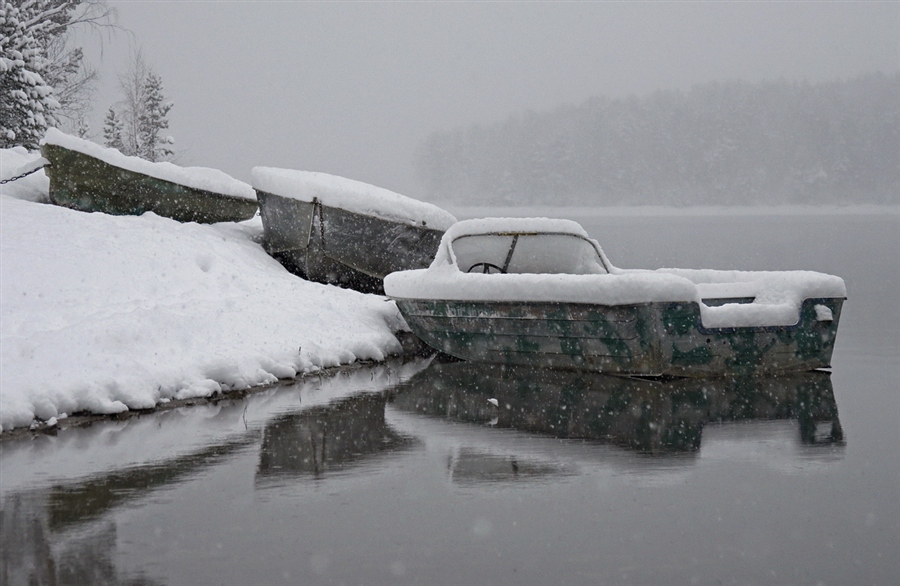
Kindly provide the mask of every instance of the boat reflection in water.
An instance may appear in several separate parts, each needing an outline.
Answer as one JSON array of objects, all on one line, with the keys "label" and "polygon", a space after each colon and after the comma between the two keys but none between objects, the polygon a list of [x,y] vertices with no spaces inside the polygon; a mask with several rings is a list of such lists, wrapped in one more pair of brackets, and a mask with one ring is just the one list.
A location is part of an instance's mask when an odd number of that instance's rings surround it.
[{"label": "boat reflection in water", "polygon": [[256,478],[258,484],[282,479],[308,476],[318,478],[327,474],[351,470],[373,457],[404,450],[416,444],[415,438],[397,433],[385,421],[386,396],[382,394],[362,394],[323,406],[281,416],[265,424],[260,451],[260,458]]},{"label": "boat reflection in water", "polygon": [[465,363],[434,364],[402,385],[392,399],[392,406],[409,412],[569,439],[589,440],[616,445],[645,454],[689,453],[700,448],[704,426],[710,423],[749,420],[796,420],[799,424],[799,438],[802,444],[842,444],[843,438],[829,373],[818,371],[773,377],[733,377],[714,379],[680,379],[654,380],[535,368]]},{"label": "boat reflection in water", "polygon": [[[351,465],[358,473],[362,459],[413,445],[413,441],[385,425],[385,391],[427,364],[417,361],[391,361],[375,367],[346,372],[330,377],[304,379],[294,384],[275,386],[241,399],[227,399],[207,405],[160,412],[119,422],[98,422],[93,425],[60,430],[57,436],[43,435],[7,440],[0,447],[0,584],[97,584],[147,586],[165,583],[142,570],[134,572],[122,560],[121,552],[135,548],[127,539],[134,518],[118,512],[163,506],[163,511],[176,511],[162,522],[150,514],[152,532],[143,535],[145,553],[196,528],[198,512],[167,492],[193,484],[210,487],[208,477],[231,468],[244,472],[243,462],[259,462],[257,479],[271,480],[281,474],[315,476]],[[186,546],[173,545],[182,560]]]}]

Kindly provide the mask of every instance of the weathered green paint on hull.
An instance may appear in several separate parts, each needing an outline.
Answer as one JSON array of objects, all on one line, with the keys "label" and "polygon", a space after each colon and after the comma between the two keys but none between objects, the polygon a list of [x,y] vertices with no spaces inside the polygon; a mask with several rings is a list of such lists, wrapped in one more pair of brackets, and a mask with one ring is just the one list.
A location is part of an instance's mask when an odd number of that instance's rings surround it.
[{"label": "weathered green paint on hull", "polygon": [[[617,306],[540,302],[486,302],[397,299],[398,306],[415,334],[435,349],[470,362],[524,365],[625,374],[691,376],[749,375],[806,371],[829,367],[843,299],[806,299],[802,304],[799,323],[792,326],[707,329],[702,327],[699,304],[695,303],[653,303]],[[818,321],[815,305],[824,305],[830,309],[833,317],[831,321]]]},{"label": "weathered green paint on hull", "polygon": [[[690,451],[699,449],[704,426],[711,422],[763,419],[796,419],[799,423],[800,439],[805,443],[835,443],[843,440],[830,374],[819,371],[789,374],[776,377],[735,377],[704,379],[683,378],[660,381],[590,373],[544,369],[532,367],[456,363],[432,365],[396,389],[391,401],[392,407],[426,415],[517,430],[563,438],[603,441],[646,452],[673,452]],[[488,399],[495,399],[499,405],[494,407]]]},{"label": "weathered green paint on hull", "polygon": [[313,202],[306,202],[257,190],[257,194],[264,228],[265,249],[291,272],[310,280],[352,288],[365,292],[383,293],[382,279],[391,272],[429,267],[444,232],[424,226],[413,226],[406,223],[391,221]]},{"label": "weathered green paint on hull", "polygon": [[189,187],[124,169],[82,153],[51,144],[41,146],[43,156],[52,163],[46,171],[50,179],[49,197],[54,204],[86,212],[101,212],[116,215],[139,215],[148,211],[183,222],[210,223],[228,221],[242,221],[252,218],[257,210],[257,203],[251,200]]}]

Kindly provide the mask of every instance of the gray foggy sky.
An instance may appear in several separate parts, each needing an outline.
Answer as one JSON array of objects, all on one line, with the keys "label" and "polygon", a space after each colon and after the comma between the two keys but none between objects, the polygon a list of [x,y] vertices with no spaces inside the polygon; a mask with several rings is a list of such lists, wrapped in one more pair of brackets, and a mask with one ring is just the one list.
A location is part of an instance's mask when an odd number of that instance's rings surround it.
[{"label": "gray foggy sky", "polygon": [[[94,131],[99,134],[103,113],[117,97],[116,74],[124,72],[131,44],[141,46],[146,61],[161,75],[166,93],[175,104],[169,116],[180,164],[215,167],[248,182],[251,167],[261,165],[328,172],[376,184],[415,197],[423,197],[412,167],[413,150],[430,132],[478,122],[489,123],[526,110],[543,110],[564,104],[576,104],[593,95],[642,95],[658,89],[682,89],[713,80],[830,80],[876,71],[891,72],[900,69],[900,2],[684,3],[347,3],[183,1],[110,1],[119,13],[119,25],[133,32],[105,41],[102,61],[98,50],[88,55],[104,76],[95,110]],[[86,36],[83,43],[100,43]]]}]

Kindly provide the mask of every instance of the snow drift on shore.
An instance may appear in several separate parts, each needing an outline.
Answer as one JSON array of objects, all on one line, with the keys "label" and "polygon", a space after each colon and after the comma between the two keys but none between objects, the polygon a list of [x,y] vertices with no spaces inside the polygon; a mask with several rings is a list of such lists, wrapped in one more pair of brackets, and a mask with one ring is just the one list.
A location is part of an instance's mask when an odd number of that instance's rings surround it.
[{"label": "snow drift on shore", "polygon": [[[0,430],[79,411],[111,413],[137,408],[149,408],[168,399],[209,395],[220,390],[243,388],[361,359],[379,360],[401,349],[393,332],[405,327],[394,304],[380,297],[307,282],[288,273],[256,243],[263,229],[258,218],[239,224],[184,224],[149,213],[139,217],[91,214],[33,202],[47,182],[43,171],[3,187],[0,197],[0,300]],[[3,150],[3,177],[38,154]]]}]

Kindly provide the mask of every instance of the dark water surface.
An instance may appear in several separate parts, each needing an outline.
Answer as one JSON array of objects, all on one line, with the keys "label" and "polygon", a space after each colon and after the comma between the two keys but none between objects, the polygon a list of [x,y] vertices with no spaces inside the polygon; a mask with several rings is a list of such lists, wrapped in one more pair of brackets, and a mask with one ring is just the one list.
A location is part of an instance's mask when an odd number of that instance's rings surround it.
[{"label": "dark water surface", "polygon": [[0,443],[0,584],[161,584],[896,584],[900,573],[900,214],[836,215],[576,216],[618,266],[818,270],[843,276],[849,286],[831,372],[777,378],[654,382],[581,374],[417,362],[389,364],[270,390],[243,400],[178,410]]}]

